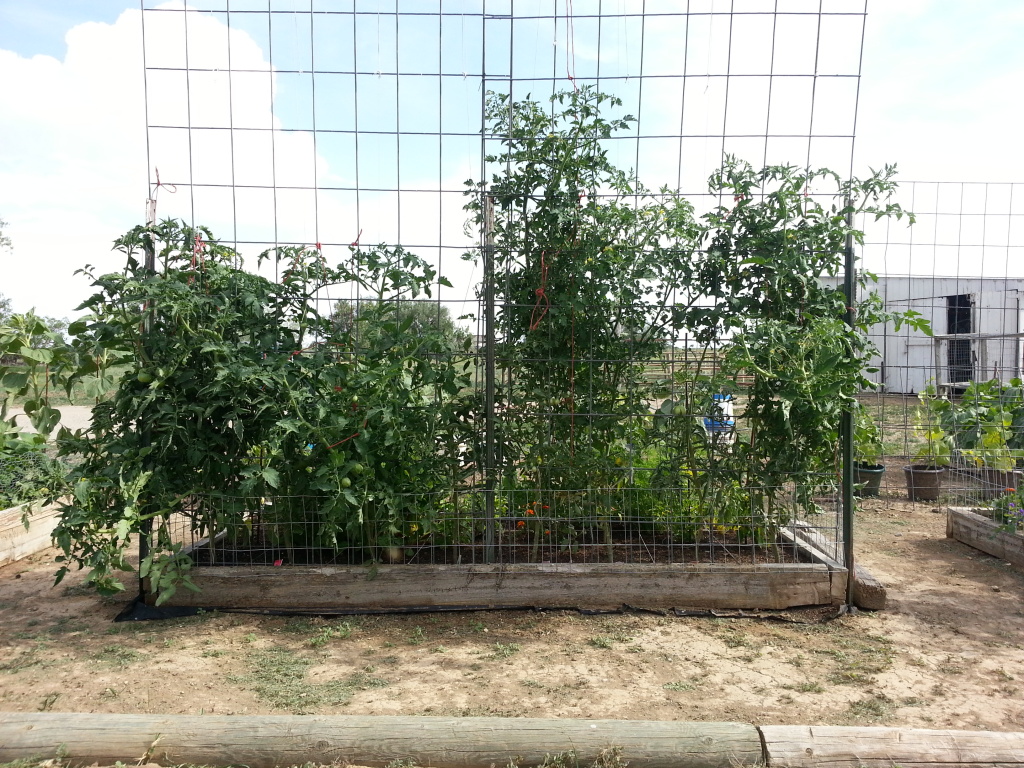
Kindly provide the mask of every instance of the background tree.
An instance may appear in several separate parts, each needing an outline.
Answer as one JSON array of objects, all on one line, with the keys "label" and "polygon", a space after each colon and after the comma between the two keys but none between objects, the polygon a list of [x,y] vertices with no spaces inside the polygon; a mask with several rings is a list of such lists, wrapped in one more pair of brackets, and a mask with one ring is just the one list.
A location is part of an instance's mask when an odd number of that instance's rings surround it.
[{"label": "background tree", "polygon": [[[440,337],[453,349],[464,349],[472,338],[470,332],[456,324],[448,307],[433,301],[405,301],[395,305],[394,312],[389,315],[391,321],[403,326],[408,322],[407,333],[416,336]],[[357,346],[372,345],[378,342],[382,328],[369,320],[377,313],[367,311],[372,307],[377,310],[376,300],[343,300],[336,302],[331,315],[331,323],[336,331],[354,334]]]}]

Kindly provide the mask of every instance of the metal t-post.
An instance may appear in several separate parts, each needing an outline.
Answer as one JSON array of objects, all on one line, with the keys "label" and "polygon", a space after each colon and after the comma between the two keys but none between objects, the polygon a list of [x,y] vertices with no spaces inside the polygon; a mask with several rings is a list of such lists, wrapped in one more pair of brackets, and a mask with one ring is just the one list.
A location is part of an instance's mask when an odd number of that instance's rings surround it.
[{"label": "metal t-post", "polygon": [[[854,479],[853,464],[854,410],[849,406],[843,411],[841,424],[842,486],[843,540],[843,551],[844,563],[848,572],[846,599],[847,606],[852,605],[852,599],[855,568],[853,545],[853,528],[854,506],[853,483]],[[854,221],[852,200],[848,200],[847,224],[848,228],[845,247],[845,267],[844,286],[846,301],[845,321],[851,334],[856,333],[855,323],[856,280],[853,229]]]},{"label": "metal t-post", "polygon": [[[146,514],[148,505],[143,506],[143,513],[140,525],[139,542],[139,556],[140,560],[139,577],[139,599],[145,599],[144,580],[142,573],[142,563],[150,552],[152,529],[152,519]],[[145,269],[150,276],[155,273],[155,249],[152,231],[148,231],[144,239]],[[147,202],[147,227],[152,227],[156,222],[156,198],[150,198]],[[152,327],[154,315],[154,307],[149,305],[143,321],[143,336],[144,340]],[[149,446],[151,438],[148,424],[142,423],[142,443],[144,447]]]},{"label": "metal t-post", "polygon": [[483,242],[485,323],[485,397],[484,408],[485,430],[485,563],[495,563],[495,491],[497,470],[496,464],[495,413],[495,341],[494,240],[493,236],[494,218],[494,199],[485,193],[483,200],[484,223]]}]

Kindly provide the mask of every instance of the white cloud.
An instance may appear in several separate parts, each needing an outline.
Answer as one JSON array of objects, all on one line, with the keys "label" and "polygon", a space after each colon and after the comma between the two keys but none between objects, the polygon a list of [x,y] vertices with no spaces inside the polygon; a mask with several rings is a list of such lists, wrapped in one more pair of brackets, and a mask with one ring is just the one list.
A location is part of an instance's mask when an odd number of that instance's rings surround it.
[{"label": "white cloud", "polygon": [[[351,192],[287,190],[283,186],[352,186],[358,158],[351,133],[319,134],[314,152],[307,75],[273,73],[262,41],[234,25],[229,34],[222,14],[188,13],[188,65],[219,71],[184,73],[151,69],[185,66],[185,13],[165,11],[145,13],[150,125],[204,127],[152,129],[150,166],[159,167],[162,180],[181,184],[176,195],[161,190],[159,214],[205,222],[223,239],[348,243],[362,230],[362,242],[398,241],[426,246],[421,255],[436,260],[438,242],[457,247],[473,245],[462,234],[464,199],[458,194],[402,193],[400,222],[398,193],[362,193],[358,212]],[[27,59],[0,49],[0,79],[6,87],[0,116],[0,215],[10,223],[14,255],[3,254],[1,290],[18,308],[65,316],[87,293],[87,284],[71,273],[87,262],[113,270],[121,260],[109,250],[112,239],[143,219],[147,190],[141,11],[129,9],[112,24],[86,23],[69,31],[64,61],[42,56]],[[1024,157],[1016,131],[1024,119],[1017,92],[1024,77],[1024,57],[1012,43],[1024,28],[1024,10],[1006,2],[970,7],[933,0],[872,4],[866,39],[855,171],[898,161],[904,178],[1004,180],[1024,179]],[[765,64],[772,20],[768,16],[735,17],[732,57],[723,57],[728,17],[694,16],[688,29],[666,19],[650,25],[644,48],[640,48],[640,17],[605,24],[600,60],[602,76],[631,76],[601,84],[625,99],[624,110],[641,114],[641,133],[671,136],[679,129],[707,137],[653,139],[639,149],[630,141],[616,143],[610,157],[625,168],[639,162],[641,175],[652,186],[679,181],[686,192],[702,191],[724,148],[718,132],[752,133],[756,138],[730,140],[724,147],[752,161],[802,163],[808,150],[805,138],[759,140],[759,132],[806,134],[810,78],[773,77],[771,116],[767,110],[767,73],[804,72],[814,45],[803,17],[779,17],[774,71]],[[451,138],[440,167],[430,138],[403,139],[402,160],[394,160],[394,138],[363,134],[358,154],[361,185],[391,187],[400,169],[403,187],[460,189],[463,179],[478,176],[478,139]],[[433,92],[425,87],[408,98],[425,125],[474,131],[478,90],[457,78],[445,82],[447,101],[433,111],[426,109]],[[515,66],[564,73],[566,46],[564,25],[553,47],[553,30],[530,21],[520,26]],[[818,78],[815,130],[840,134],[852,120],[850,80]],[[853,16],[829,18],[822,29],[820,71],[826,75],[856,70],[848,25],[860,22]],[[354,95],[342,76],[335,76],[338,92],[317,89],[317,126],[348,128]],[[374,109],[393,110],[396,96],[387,77],[360,80],[361,128],[376,126]],[[576,24],[576,75],[590,77],[597,73],[596,22]],[[812,161],[844,172],[849,162],[849,140],[814,139]],[[643,49],[645,74],[682,72],[692,75],[745,74],[753,77],[732,79],[726,114],[725,78],[690,77],[684,101],[677,79],[637,81]],[[443,269],[460,284],[455,297],[465,297],[469,275],[456,250],[445,251]],[[356,53],[380,69],[394,43],[370,39]],[[445,50],[447,70],[479,66],[465,58],[474,43],[461,38],[464,56]],[[426,72],[437,63],[426,36],[419,42]],[[278,190],[244,188],[277,182]],[[242,248],[253,264],[256,246]],[[528,86],[538,95],[551,85]],[[403,129],[419,127],[403,117]],[[188,188],[190,183],[227,186]]]}]

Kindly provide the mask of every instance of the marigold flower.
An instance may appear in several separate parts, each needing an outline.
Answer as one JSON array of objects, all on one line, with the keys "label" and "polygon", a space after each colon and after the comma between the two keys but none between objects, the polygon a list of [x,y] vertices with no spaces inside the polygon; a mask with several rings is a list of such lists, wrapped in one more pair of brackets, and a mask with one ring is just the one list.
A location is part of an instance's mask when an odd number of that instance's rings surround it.
[{"label": "marigold flower", "polygon": [[527,512],[528,515],[533,515],[535,514],[534,510],[530,509],[528,509]]},{"label": "marigold flower", "polygon": [[517,527],[521,528],[525,526],[525,525],[524,521],[521,520],[517,522]]}]

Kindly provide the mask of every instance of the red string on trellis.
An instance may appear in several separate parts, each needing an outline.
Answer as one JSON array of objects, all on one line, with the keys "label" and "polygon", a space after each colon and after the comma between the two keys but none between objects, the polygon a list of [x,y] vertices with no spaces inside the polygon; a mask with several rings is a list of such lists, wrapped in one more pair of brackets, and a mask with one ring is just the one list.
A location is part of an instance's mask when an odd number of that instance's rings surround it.
[{"label": "red string on trellis", "polygon": [[[204,267],[204,257],[203,253],[205,244],[200,233],[198,233],[194,236],[193,251],[191,265],[193,272],[196,270],[198,259],[199,268],[201,271]],[[193,284],[194,274],[189,276],[189,285]]]},{"label": "red string on trellis", "polygon": [[550,306],[550,300],[546,293],[548,266],[545,257],[545,252],[542,251],[540,260],[541,272],[541,285],[534,291],[537,299],[531,314],[530,331],[536,331],[539,327],[541,321],[547,313]]},{"label": "red string on trellis", "polygon": [[361,237],[364,230],[360,229],[355,240],[350,243],[350,247],[359,247]]}]

